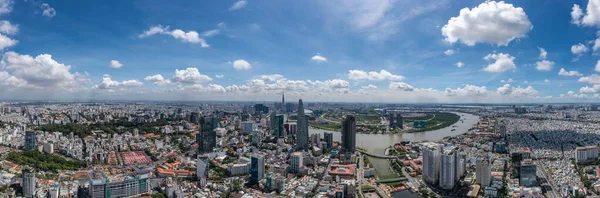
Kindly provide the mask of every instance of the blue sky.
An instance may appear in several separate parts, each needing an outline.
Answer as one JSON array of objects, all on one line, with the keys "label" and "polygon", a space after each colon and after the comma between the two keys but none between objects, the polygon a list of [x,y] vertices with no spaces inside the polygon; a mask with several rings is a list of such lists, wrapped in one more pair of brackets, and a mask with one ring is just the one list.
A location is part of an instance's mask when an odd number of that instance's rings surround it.
[{"label": "blue sky", "polygon": [[[284,90],[291,99],[303,98],[316,101],[429,102],[525,102],[596,101],[600,90],[600,64],[596,70],[600,45],[594,47],[600,25],[600,10],[588,9],[588,5],[599,5],[600,1],[455,1],[403,0],[299,1],[155,1],[74,1],[0,0],[0,46],[4,55],[0,75],[3,99],[145,99],[178,100],[279,100],[277,96]],[[541,49],[548,53],[542,57]]]}]

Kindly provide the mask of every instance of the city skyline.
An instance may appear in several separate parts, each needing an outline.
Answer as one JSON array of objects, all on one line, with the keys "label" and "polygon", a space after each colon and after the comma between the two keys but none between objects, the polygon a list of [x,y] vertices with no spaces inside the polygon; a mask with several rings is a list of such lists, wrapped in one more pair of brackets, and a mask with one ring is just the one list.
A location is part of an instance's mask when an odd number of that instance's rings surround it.
[{"label": "city skyline", "polygon": [[277,2],[229,1],[207,3],[189,1],[176,4],[157,1],[139,2],[110,1],[101,3],[83,2],[76,4],[58,1],[26,1],[0,0],[0,48],[3,52],[0,76],[1,100],[168,100],[267,101],[276,100],[284,91],[290,101],[301,98],[307,101],[335,102],[430,103],[510,103],[535,102],[595,102],[600,96],[600,65],[597,57],[600,46],[597,30],[600,24],[594,5],[600,3],[595,0],[570,2],[543,2],[544,9],[538,9],[540,2],[506,1],[435,1],[402,1],[381,0],[375,1],[327,2],[311,1],[287,3]]}]

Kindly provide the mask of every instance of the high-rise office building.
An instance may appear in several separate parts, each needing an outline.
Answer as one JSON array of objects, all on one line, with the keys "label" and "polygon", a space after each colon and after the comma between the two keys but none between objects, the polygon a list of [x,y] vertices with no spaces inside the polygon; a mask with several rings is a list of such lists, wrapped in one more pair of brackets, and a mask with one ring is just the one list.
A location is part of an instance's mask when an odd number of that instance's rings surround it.
[{"label": "high-rise office building", "polygon": [[283,113],[285,109],[285,97],[283,91],[282,93],[282,98],[281,109]]},{"label": "high-rise office building", "polygon": [[302,100],[300,98],[298,106],[297,122],[296,143],[296,150],[302,150],[308,148],[309,137],[308,132],[308,119],[304,112],[304,108]]},{"label": "high-rise office building", "polygon": [[281,138],[285,136],[284,133],[284,116],[282,115],[277,115],[274,113],[272,113],[270,117],[270,126],[271,134],[274,138],[275,137]]},{"label": "high-rise office building", "polygon": [[212,152],[214,148],[216,145],[216,133],[215,129],[218,127],[218,123],[219,121],[217,117],[202,117],[200,121],[200,126],[201,130],[196,134],[196,141],[198,144],[199,153]]},{"label": "high-rise office building", "polygon": [[105,174],[100,172],[93,171],[89,173],[88,178],[90,183],[89,188],[89,198],[103,198],[124,197],[128,197],[136,195],[140,195],[146,193],[150,190],[148,181],[150,173],[147,173],[131,175],[125,177],[121,177],[117,179],[113,178],[113,180],[109,179]]},{"label": "high-rise office building", "polygon": [[198,157],[197,162],[197,166],[196,173],[198,178],[200,178],[204,176],[206,176],[206,170],[208,166],[208,161],[207,157]]},{"label": "high-rise office building", "polygon": [[502,137],[506,137],[507,134],[506,127],[504,124],[501,124],[499,127],[499,135]]},{"label": "high-rise office building", "polygon": [[333,144],[332,145],[333,141],[333,133],[331,133],[325,132],[324,135],[324,140],[326,143],[326,148],[331,149]]},{"label": "high-rise office building", "polygon": [[342,123],[342,134],[342,144],[345,152],[347,153],[351,153],[355,152],[356,146],[356,119],[354,115],[347,115],[345,119]]},{"label": "high-rise office building", "polygon": [[423,177],[425,181],[431,184],[437,184],[440,166],[440,153],[441,155],[440,149],[438,145],[428,145],[430,146],[426,146],[422,149],[423,151]]},{"label": "high-rise office building", "polygon": [[312,144],[318,147],[321,147],[320,134],[316,133],[315,134],[311,134],[310,136],[310,140]]},{"label": "high-rise office building", "polygon": [[395,129],[396,125],[394,124],[395,120],[394,118],[394,114],[389,114],[388,116],[388,120],[389,122],[388,127],[391,129]]},{"label": "high-rise office building", "polygon": [[478,157],[476,163],[476,183],[480,184],[482,187],[486,187],[490,186],[491,182],[491,166],[490,159],[486,157]]},{"label": "high-rise office building", "polygon": [[453,147],[446,147],[443,151],[440,158],[440,166],[439,181],[439,185],[442,189],[446,189],[448,190],[453,189],[456,182],[457,170],[456,172],[457,166],[458,151]]},{"label": "high-rise office building", "polygon": [[36,196],[36,177],[34,172],[28,171],[23,171],[22,176],[22,182],[23,196],[27,198],[31,198]]},{"label": "high-rise office building", "polygon": [[303,156],[302,152],[293,152],[290,159],[290,171],[294,173],[298,173],[300,169],[303,165]]},{"label": "high-rise office building", "polygon": [[401,114],[397,114],[396,117],[396,124],[397,128],[402,129],[403,129],[403,118]]},{"label": "high-rise office building", "polygon": [[537,186],[536,165],[531,159],[526,159],[521,162],[520,173],[520,184],[521,186],[530,187]]},{"label": "high-rise office building", "polygon": [[25,135],[24,150],[35,150],[36,148],[37,141],[36,138],[36,132],[34,131],[26,131]]},{"label": "high-rise office building", "polygon": [[255,184],[259,182],[259,181],[263,179],[265,172],[264,156],[256,155],[251,157],[251,167],[250,176],[251,174],[249,181],[250,183]]},{"label": "high-rise office building", "polygon": [[199,115],[200,114],[196,112],[192,112],[190,118],[190,122],[195,123],[199,122],[198,121]]},{"label": "high-rise office building", "polygon": [[256,124],[252,121],[247,121],[242,123],[242,132],[244,135],[248,135],[252,133],[253,131],[257,130]]}]

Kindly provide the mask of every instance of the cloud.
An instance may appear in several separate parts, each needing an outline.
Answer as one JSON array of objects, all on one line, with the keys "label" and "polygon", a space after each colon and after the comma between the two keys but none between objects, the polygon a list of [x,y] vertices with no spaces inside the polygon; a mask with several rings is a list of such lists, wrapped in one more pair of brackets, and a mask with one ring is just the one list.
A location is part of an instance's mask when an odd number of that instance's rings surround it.
[{"label": "cloud", "polygon": [[600,72],[600,60],[598,60],[596,65],[595,66],[595,70],[596,72]]},{"label": "cloud", "polygon": [[327,58],[320,55],[321,54],[317,54],[312,57],[311,58],[312,61],[319,62],[327,62]]},{"label": "cloud", "polygon": [[588,48],[584,45],[581,43],[577,43],[579,44],[576,44],[572,46],[571,47],[571,52],[575,55],[581,55],[583,53],[588,51]]},{"label": "cloud", "polygon": [[17,44],[18,42],[19,41],[10,38],[4,35],[0,34],[0,51],[5,49],[6,48],[11,47]]},{"label": "cloud", "polygon": [[539,71],[551,71],[552,69],[555,64],[554,62],[546,60],[544,60],[536,62],[536,69]]},{"label": "cloud", "polygon": [[173,82],[177,82],[191,84],[203,83],[204,82],[212,81],[213,79],[206,75],[200,73],[197,68],[193,67],[192,67],[181,70],[176,69],[175,74],[171,80]]},{"label": "cloud", "polygon": [[549,83],[551,81],[547,79],[544,80],[545,83]]},{"label": "cloud", "polygon": [[378,87],[374,85],[370,84],[366,86],[361,86],[361,89],[378,89]]},{"label": "cloud", "polygon": [[600,84],[596,84],[591,87],[587,86],[583,87],[580,88],[580,93],[595,93],[600,91]]},{"label": "cloud", "polygon": [[413,91],[415,90],[414,87],[406,83],[402,82],[390,82],[389,87],[389,89],[393,90],[408,91]]},{"label": "cloud", "polygon": [[498,2],[492,1],[485,1],[473,9],[465,8],[460,10],[459,16],[451,18],[446,25],[441,28],[442,34],[447,42],[454,43],[459,41],[469,46],[473,46],[478,43],[488,43],[500,45],[508,45],[512,40],[525,37],[526,35],[533,27],[527,15],[521,7],[515,7],[511,4],[506,3],[502,1]]},{"label": "cloud", "polygon": [[111,60],[110,63],[110,67],[113,68],[120,68],[124,65],[122,64],[117,60]]},{"label": "cloud", "polygon": [[589,76],[581,77],[579,78],[578,82],[586,82],[590,84],[600,84],[600,75],[594,74],[593,74]]},{"label": "cloud", "polygon": [[516,87],[511,87],[511,85],[510,84],[506,84],[501,87],[497,88],[496,92],[500,94],[501,95],[509,95],[512,97],[518,98],[525,97],[533,97],[538,95],[538,91],[533,88],[534,87],[529,86],[525,88],[521,88],[520,86]]},{"label": "cloud", "polygon": [[223,78],[225,76],[223,75],[216,74],[215,77],[218,78]]},{"label": "cloud", "polygon": [[46,54],[42,54],[35,57],[27,55],[23,55],[13,52],[8,52],[3,55],[2,64],[6,70],[11,71],[14,77],[24,80],[29,84],[38,87],[48,87],[71,86],[76,84],[75,76],[70,71],[71,66],[60,63],[52,59],[52,55]]},{"label": "cloud", "polygon": [[246,61],[242,59],[238,60],[235,60],[232,64],[232,65],[234,69],[239,71],[240,70],[247,70],[251,68],[252,66],[251,64]]},{"label": "cloud", "polygon": [[157,75],[149,76],[145,77],[144,80],[150,82],[151,82],[155,85],[160,85],[158,86],[170,84],[171,82],[170,80],[166,79],[160,74],[155,74]]},{"label": "cloud", "polygon": [[445,90],[445,94],[448,96],[467,96],[471,97],[476,96],[486,96],[488,93],[487,88],[484,86],[479,86],[466,84],[463,88],[459,88],[455,89],[447,88]]},{"label": "cloud", "polygon": [[568,71],[563,68],[561,68],[558,74],[558,75],[563,76],[583,76],[582,74],[577,71],[573,70],[574,71]]},{"label": "cloud", "polygon": [[286,79],[283,75],[277,74],[273,74],[269,75],[261,75],[256,78],[259,79],[270,82],[273,82],[281,80],[286,80]]},{"label": "cloud", "polygon": [[127,80],[119,82],[120,81],[114,81],[109,77],[104,77],[101,83],[97,85],[96,85],[92,88],[99,89],[106,89],[123,88],[127,88],[138,87],[143,86],[143,83],[137,80]]},{"label": "cloud", "polygon": [[457,62],[456,65],[458,68],[462,68],[464,65],[464,63],[462,62]]},{"label": "cloud", "polygon": [[451,49],[449,49],[445,51],[444,50],[444,54],[449,56],[455,53],[455,51]]},{"label": "cloud", "polygon": [[176,29],[171,31],[169,29],[169,25],[164,27],[160,25],[158,25],[150,28],[138,36],[142,38],[150,36],[157,34],[160,34],[169,35],[176,39],[178,39],[184,42],[193,43],[198,43],[203,47],[210,47],[204,39],[200,38],[198,32],[194,31],[190,31],[186,32],[180,29]]},{"label": "cloud", "polygon": [[516,66],[513,61],[514,61],[515,57],[514,57],[509,54],[500,53],[498,54],[489,54],[483,58],[486,60],[495,60],[495,62],[490,64],[486,66],[483,70],[487,72],[494,72],[496,73],[503,72],[516,69]]},{"label": "cloud", "polygon": [[238,10],[246,6],[247,5],[247,1],[243,0],[239,0],[241,1],[238,1],[232,5],[229,9],[231,11]]},{"label": "cloud", "polygon": [[514,82],[514,80],[510,78],[507,80],[502,80],[499,82],[504,83],[510,83]]},{"label": "cloud", "polygon": [[361,70],[349,70],[348,74],[348,78],[352,80],[370,80],[374,81],[391,80],[403,80],[404,78],[405,77],[399,75],[395,75],[383,69],[378,72],[374,71],[370,71],[368,72]]},{"label": "cloud", "polygon": [[46,3],[42,3],[40,6],[40,7],[42,10],[42,15],[45,16],[50,17],[48,18],[53,18],[56,14],[56,13],[55,9],[51,7]]},{"label": "cloud", "polygon": [[3,33],[10,35],[13,35],[17,33],[19,29],[19,26],[17,25],[11,24],[9,21],[5,20],[1,20],[0,23],[0,32]]},{"label": "cloud", "polygon": [[545,60],[547,57],[547,53],[545,49],[540,47],[537,48],[540,50],[539,59]]},{"label": "cloud", "polygon": [[593,26],[600,27],[600,0],[589,0],[586,8],[585,12],[581,9],[579,5],[575,4],[573,6],[571,14],[571,23],[581,26]]},{"label": "cloud", "polygon": [[214,30],[209,30],[202,33],[202,36],[205,37],[212,37],[217,35],[221,32],[220,31],[219,29],[212,29]]},{"label": "cloud", "polygon": [[407,21],[439,9],[445,8],[448,4],[447,1],[428,1],[417,4],[410,1],[380,0],[333,0],[329,1],[321,1],[325,9],[329,10],[331,15],[325,17],[329,23],[340,23],[340,28],[349,29],[358,34],[363,35],[370,41],[380,42],[391,38],[403,29],[402,24]]},{"label": "cloud", "polygon": [[0,15],[7,14],[11,12],[13,7],[14,1],[12,0],[0,0]]}]

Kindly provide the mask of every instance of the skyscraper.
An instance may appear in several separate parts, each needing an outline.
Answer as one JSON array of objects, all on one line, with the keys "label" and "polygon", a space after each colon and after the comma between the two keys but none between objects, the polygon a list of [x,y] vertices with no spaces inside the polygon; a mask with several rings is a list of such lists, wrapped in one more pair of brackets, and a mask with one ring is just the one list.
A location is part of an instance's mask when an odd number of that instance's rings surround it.
[{"label": "skyscraper", "polygon": [[284,92],[282,92],[282,100],[281,107],[282,113],[284,111],[285,107],[285,101]]},{"label": "skyscraper", "polygon": [[486,187],[490,186],[491,180],[491,165],[488,157],[478,157],[476,163],[476,183],[480,184],[482,187]]},{"label": "skyscraper", "polygon": [[274,113],[272,113],[270,117],[270,127],[271,133],[273,137],[277,137],[279,138],[284,137],[284,116],[282,115],[277,115]]},{"label": "skyscraper", "polygon": [[190,118],[190,122],[194,123],[198,122],[199,113],[196,112],[192,112]]},{"label": "skyscraper", "polygon": [[307,148],[308,146],[309,139],[308,130],[308,119],[305,114],[302,100],[300,98],[298,106],[297,124],[296,141],[296,150],[302,150]]},{"label": "skyscraper", "polygon": [[200,156],[197,160],[197,168],[196,173],[198,178],[200,178],[206,176],[206,169],[208,166],[207,161],[208,163],[208,161],[207,157]]},{"label": "skyscraper", "polygon": [[342,137],[342,144],[345,152],[347,153],[351,153],[355,152],[356,146],[356,119],[354,115],[347,115],[345,120],[342,123],[342,127],[341,131]]},{"label": "skyscraper", "polygon": [[200,126],[201,130],[196,134],[196,141],[198,144],[198,148],[200,153],[208,152],[212,152],[214,148],[216,145],[216,134],[215,130],[218,126],[219,121],[217,117],[210,117],[206,116],[208,117],[203,117],[200,121]]},{"label": "skyscraper", "polygon": [[441,188],[449,190],[453,188],[456,182],[457,168],[457,161],[458,151],[453,147],[446,147],[440,157],[440,166],[439,181],[439,185]]},{"label": "skyscraper", "polygon": [[325,132],[324,135],[324,139],[326,143],[326,148],[330,149],[332,148],[333,138],[333,133],[331,133]]},{"label": "skyscraper", "polygon": [[435,145],[428,145],[430,146],[425,146],[423,149],[423,177],[425,181],[431,184],[437,184],[439,172],[440,164],[440,151],[439,146]]},{"label": "skyscraper", "polygon": [[26,131],[25,135],[24,150],[35,150],[36,148],[37,141],[36,140],[36,132],[34,131]]},{"label": "skyscraper", "polygon": [[526,159],[521,162],[520,173],[520,185],[523,186],[528,187],[532,187],[537,185],[536,164],[530,159]]},{"label": "skyscraper", "polygon": [[291,172],[296,173],[298,173],[300,169],[303,165],[303,156],[302,152],[293,152],[290,159],[290,166]]},{"label": "skyscraper", "polygon": [[24,171],[23,170],[22,178],[23,176],[22,181],[23,196],[27,198],[31,198],[35,196],[36,192],[36,180],[35,173],[28,170]]},{"label": "skyscraper", "polygon": [[251,173],[250,180],[249,178],[250,183],[255,184],[259,182],[259,181],[263,179],[265,172],[264,156],[256,155],[251,157],[251,168],[250,175]]},{"label": "skyscraper", "polygon": [[394,120],[395,122],[394,115],[395,114],[390,114],[388,115],[388,119],[389,123],[388,126],[390,129],[394,129],[395,127]]},{"label": "skyscraper", "polygon": [[403,118],[401,114],[397,114],[396,119],[396,124],[397,128],[402,129],[403,129]]}]

